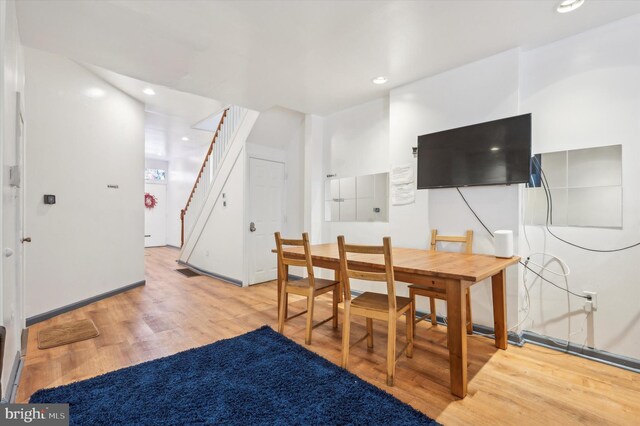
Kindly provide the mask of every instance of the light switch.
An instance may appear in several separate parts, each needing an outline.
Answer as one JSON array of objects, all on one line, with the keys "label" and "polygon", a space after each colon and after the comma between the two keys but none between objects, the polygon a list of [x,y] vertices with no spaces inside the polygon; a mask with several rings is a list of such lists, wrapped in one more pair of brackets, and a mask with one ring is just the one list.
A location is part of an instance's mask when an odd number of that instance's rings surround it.
[{"label": "light switch", "polygon": [[10,166],[9,171],[9,182],[10,186],[15,187],[20,187],[21,182],[20,181],[20,167],[16,165],[12,166]]}]

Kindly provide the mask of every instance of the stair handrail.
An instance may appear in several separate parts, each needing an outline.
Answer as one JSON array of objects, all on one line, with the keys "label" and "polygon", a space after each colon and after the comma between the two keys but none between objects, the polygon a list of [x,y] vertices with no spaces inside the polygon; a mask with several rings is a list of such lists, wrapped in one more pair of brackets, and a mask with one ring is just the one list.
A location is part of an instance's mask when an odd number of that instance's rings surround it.
[{"label": "stair handrail", "polygon": [[181,221],[181,248],[184,244],[184,222],[185,215],[194,196],[197,186],[201,179],[208,161],[213,151],[215,143],[217,139],[230,107],[226,107],[223,112],[220,121],[214,134],[208,150],[206,155],[189,196],[184,209],[181,209],[180,217]]}]

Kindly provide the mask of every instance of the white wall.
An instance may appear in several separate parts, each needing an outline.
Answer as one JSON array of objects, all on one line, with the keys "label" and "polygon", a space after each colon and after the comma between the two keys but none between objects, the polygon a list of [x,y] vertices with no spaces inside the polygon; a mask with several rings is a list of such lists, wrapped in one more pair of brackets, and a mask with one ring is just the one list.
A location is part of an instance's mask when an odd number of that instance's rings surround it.
[{"label": "white wall", "polygon": [[323,238],[324,208],[324,186],[325,172],[324,167],[326,154],[324,147],[324,119],[316,115],[306,114],[304,121],[304,196],[303,202],[304,210],[304,221],[303,219],[304,230],[309,233],[310,241],[314,243],[322,242]]},{"label": "white wall", "polygon": [[[417,136],[466,124],[517,114],[518,55],[516,51],[511,51],[463,67],[392,90],[389,98],[382,98],[327,116],[324,128],[327,172],[341,177],[389,171],[392,166],[406,164],[417,165],[411,149],[417,145]],[[477,237],[474,246],[476,252],[492,253],[492,244],[483,234],[484,230],[467,210],[456,191],[444,190],[416,191],[416,203],[403,206],[391,206],[389,223],[354,223],[324,222],[324,241],[334,241],[337,235],[345,235],[346,239],[371,244],[380,243],[382,236],[390,235],[395,246],[427,248],[431,228],[437,228],[443,233],[462,234],[468,229],[473,229]],[[518,231],[518,192],[515,186],[511,188],[470,188],[464,191],[471,202],[478,201],[485,204],[483,212],[494,220],[487,222],[495,229],[506,228]],[[473,288],[474,322],[493,326],[489,285],[481,284]],[[518,307],[517,271],[513,270],[508,275],[509,322],[517,323]],[[373,289],[376,285],[358,282],[352,286],[357,290]],[[427,299],[419,299],[418,310],[428,311]],[[440,303],[437,311],[446,314],[445,304]],[[399,293],[406,293],[406,286],[399,286]]]},{"label": "white wall", "polygon": [[[236,157],[224,184],[219,192],[214,189],[212,196],[216,197],[213,208],[207,211],[203,209],[203,214],[208,214],[208,220],[201,233],[194,248],[186,262],[205,271],[242,282],[244,278],[244,266],[245,256],[243,236],[244,232],[244,217],[245,201],[244,196],[245,172],[244,149]],[[222,199],[222,193],[226,194],[225,200]],[[226,206],[222,205],[224,201],[228,202]],[[219,178],[224,176],[218,174]]]},{"label": "white wall", "polygon": [[[325,118],[323,131],[325,167],[322,186],[323,190],[327,174],[335,174],[338,178],[386,172],[390,171],[389,114],[389,98],[383,97],[330,115]],[[391,231],[391,224],[387,222],[323,222],[323,242],[335,242],[338,235],[344,235],[346,240],[366,244],[381,244],[383,236],[392,236],[393,245],[400,245]],[[373,290],[381,291],[380,284],[351,280],[352,290],[359,291]],[[324,277],[333,276],[333,274],[322,271]],[[406,288],[401,286],[399,292],[406,293]]]},{"label": "white wall", "polygon": [[[201,211],[194,219],[194,224],[180,253],[180,261],[209,273],[216,274],[246,284],[247,260],[245,246],[247,224],[246,217],[246,198],[248,194],[246,186],[246,164],[247,158],[246,149],[247,141],[259,115],[258,112],[247,110],[241,123],[237,128],[227,147],[207,194],[202,201]],[[226,199],[222,199],[222,193],[226,194]],[[223,205],[226,200],[227,205]]]},{"label": "white wall", "polygon": [[[116,89],[75,63],[63,57],[25,48],[26,76],[26,103],[32,105],[28,116],[26,230],[33,241],[28,247],[26,259],[26,311],[28,317],[144,280],[144,206],[143,202],[144,186],[144,108],[142,104]],[[56,194],[57,205],[43,205],[42,194]],[[102,96],[90,98],[92,88],[101,90]],[[119,189],[107,189],[109,184],[118,185]]]},{"label": "white wall", "polygon": [[282,234],[293,236],[302,232],[304,227],[304,211],[303,207],[304,185],[304,142],[305,120],[304,114],[281,107],[275,107],[260,113],[247,139],[247,157],[279,161],[285,163],[286,180],[285,185],[285,219]]},{"label": "white wall", "polygon": [[[283,162],[286,170],[284,222],[282,234],[292,236],[299,235],[304,229],[304,144],[305,118],[304,114],[279,107],[275,107],[256,115],[255,123],[246,121],[242,126],[244,130],[249,130],[244,140],[237,140],[242,146],[242,150],[238,155],[221,191],[226,194],[227,207],[223,207],[221,198],[217,197],[210,215],[201,235],[186,262],[203,270],[242,282],[246,285],[250,275],[249,270],[248,251],[243,248],[247,245],[248,224],[251,220],[251,212],[247,210],[249,193],[248,186],[248,158],[257,158]],[[171,174],[175,173],[176,166],[171,162]],[[273,259],[275,266],[276,258],[274,254]]]},{"label": "white wall", "polygon": [[152,158],[145,158],[145,166],[144,164],[145,169],[150,168],[162,169],[167,171],[168,173],[169,169],[169,162],[165,160],[161,160]]},{"label": "white wall", "polygon": [[181,247],[181,227],[180,212],[185,206],[194,184],[206,152],[205,151],[199,161],[191,157],[172,158],[169,163],[167,190],[167,244],[176,247]]},{"label": "white wall", "polygon": [[[304,114],[281,107],[275,107],[266,111],[261,112],[247,140],[246,151],[247,159],[255,158],[281,162],[285,164],[284,220],[281,232],[284,237],[299,238],[302,232],[311,232],[305,225],[305,175],[307,168],[304,156],[306,152],[304,143],[306,127]],[[248,222],[253,221],[252,212],[248,210],[243,229],[248,229]],[[291,268],[290,273],[300,275],[304,274],[303,268]],[[247,165],[247,185],[249,185],[249,171]],[[276,258],[274,254],[272,258],[275,266]],[[247,267],[251,268],[251,263],[247,260]],[[247,198],[251,194],[247,188]],[[247,209],[251,208],[247,201]],[[251,271],[247,272],[251,277]]]},{"label": "white wall", "polygon": [[[327,116],[324,120],[324,128],[323,132],[324,144],[325,169],[322,177],[324,182],[327,174],[336,175],[338,178],[387,172],[390,170],[389,115],[389,98],[385,97]],[[376,244],[381,243],[383,237],[390,234],[390,224],[386,222],[359,223],[355,222],[324,222],[323,237],[325,241],[334,242],[338,235],[344,235],[347,241],[356,241],[367,244]]]},{"label": "white wall", "polygon": [[[638,186],[640,175],[637,160],[640,156],[640,16],[636,16],[524,53],[521,58],[521,110],[533,113],[533,152],[544,152],[622,144],[623,162],[623,229],[553,227],[553,231],[567,240],[592,248],[611,249],[640,241],[640,192]],[[571,247],[545,234],[541,227],[526,227],[533,251],[545,251],[561,258],[572,268],[568,286],[575,292],[598,291],[598,310],[588,318],[582,309],[583,301],[572,296],[569,315],[566,295],[551,286],[537,284],[533,286],[530,319],[523,325],[527,329],[565,340],[572,333],[570,340],[579,345],[583,344],[640,359],[640,286],[637,281],[640,274],[640,247],[622,252],[608,254],[588,252]],[[547,273],[546,277],[564,285],[563,280]]]},{"label": "white wall", "polygon": [[[518,94],[519,56],[517,50],[511,50],[393,90],[390,95],[390,113],[391,159],[394,164],[418,164],[412,153],[412,147],[417,146],[417,136],[448,129],[510,116],[518,114]],[[463,235],[468,228],[474,231],[473,252],[493,254],[493,243],[491,238],[468,209],[455,189],[418,190],[415,204],[404,206],[391,207],[390,214],[392,236],[398,235],[397,244],[426,248],[430,237],[430,229],[436,229],[444,235]],[[518,219],[518,185],[508,187],[502,186],[464,188],[462,192],[491,230],[512,229],[517,242],[519,224]],[[475,323],[493,326],[493,320],[490,285],[488,281],[472,287],[473,319]],[[511,267],[507,274],[507,317],[509,326],[518,323],[518,297],[517,268]],[[438,302],[437,312],[446,315],[445,302]],[[418,307],[427,309],[422,299]]]},{"label": "white wall", "polygon": [[[556,228],[556,232],[574,242],[596,248],[615,248],[640,241],[640,194],[636,188],[640,173],[634,162],[640,155],[640,16],[636,16],[530,51],[512,50],[391,90],[388,102],[384,97],[324,118],[325,172],[342,176],[383,171],[396,164],[416,164],[410,148],[417,145],[417,135],[528,112],[533,113],[533,152],[544,152],[618,144],[623,144],[624,225],[622,229]],[[470,204],[491,229],[513,229],[520,254],[544,251],[562,258],[572,267],[568,285],[573,291],[592,290],[598,292],[598,310],[588,318],[582,309],[583,299],[572,298],[568,307],[566,293],[529,276],[528,282],[531,287],[531,308],[528,319],[517,330],[529,330],[557,338],[640,359],[640,288],[637,284],[640,268],[637,260],[640,248],[613,254],[589,253],[563,244],[546,235],[541,227],[527,227],[530,249],[523,238],[521,213],[523,185],[462,188]],[[493,253],[492,241],[453,189],[417,191],[416,204],[390,207],[390,223],[323,223],[323,241],[334,241],[337,234],[366,243],[379,241],[381,236],[390,235],[395,245],[426,247],[429,229],[435,228],[444,233],[462,233],[469,228],[475,232],[474,252]],[[520,266],[508,270],[508,323],[511,328],[526,316]],[[473,287],[474,322],[493,326],[489,285],[481,284]],[[565,286],[561,278],[545,273],[545,277]],[[418,309],[426,309],[425,303],[419,303]],[[559,272],[558,266],[552,263],[550,267]],[[372,287],[356,285],[359,290]],[[441,304],[438,312],[445,313]]]},{"label": "white wall", "polygon": [[331,154],[330,161],[326,173],[335,174],[339,177],[345,177],[389,171],[389,98],[381,98],[347,109],[326,117],[324,130],[325,144]]},{"label": "white wall", "polygon": [[9,187],[7,167],[17,164],[16,139],[16,93],[24,94],[24,65],[23,52],[20,42],[14,1],[0,2],[0,139],[1,143],[0,155],[3,172],[0,176],[0,182],[3,192],[1,205],[2,211],[2,226],[1,247],[13,249],[16,253],[10,257],[3,256],[3,261],[0,265],[2,281],[0,288],[0,324],[6,327],[6,338],[0,394],[1,398],[8,398],[10,390],[7,386],[16,355],[20,348],[20,336],[25,324],[23,301],[20,289],[16,287],[16,281],[20,284],[19,245],[16,230],[17,217],[15,196],[17,189]]}]

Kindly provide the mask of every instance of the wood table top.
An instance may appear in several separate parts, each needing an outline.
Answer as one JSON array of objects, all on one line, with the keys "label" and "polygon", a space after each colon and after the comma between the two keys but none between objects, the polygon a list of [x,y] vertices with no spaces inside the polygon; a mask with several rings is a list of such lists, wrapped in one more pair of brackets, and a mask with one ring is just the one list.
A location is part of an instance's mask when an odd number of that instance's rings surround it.
[{"label": "wood table top", "polygon": [[[520,257],[516,256],[509,258],[499,258],[489,255],[460,253],[408,248],[394,247],[393,252],[394,271],[411,274],[476,282],[489,278],[504,269],[519,262]],[[350,265],[356,267],[385,269],[383,255],[360,254],[349,254]],[[311,245],[312,259],[330,262],[339,262],[338,247],[336,243]],[[304,251],[303,247],[290,247],[283,251],[303,258]],[[271,251],[276,253],[275,249]]]}]

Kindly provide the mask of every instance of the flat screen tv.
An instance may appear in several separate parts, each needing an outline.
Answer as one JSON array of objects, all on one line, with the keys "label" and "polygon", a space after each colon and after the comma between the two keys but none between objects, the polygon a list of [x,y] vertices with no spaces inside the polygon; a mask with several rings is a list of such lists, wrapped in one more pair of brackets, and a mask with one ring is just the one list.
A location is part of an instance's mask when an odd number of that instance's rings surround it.
[{"label": "flat screen tv", "polygon": [[418,136],[418,189],[490,185],[504,185],[529,182],[530,172],[531,143],[531,113]]}]

